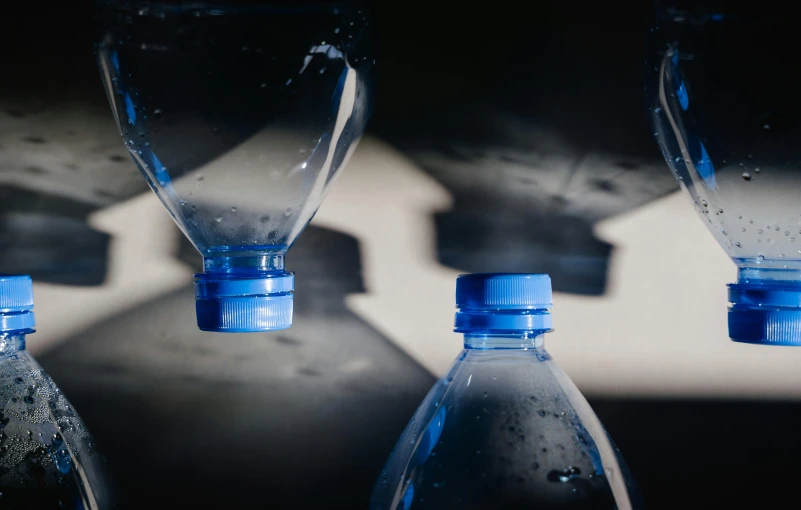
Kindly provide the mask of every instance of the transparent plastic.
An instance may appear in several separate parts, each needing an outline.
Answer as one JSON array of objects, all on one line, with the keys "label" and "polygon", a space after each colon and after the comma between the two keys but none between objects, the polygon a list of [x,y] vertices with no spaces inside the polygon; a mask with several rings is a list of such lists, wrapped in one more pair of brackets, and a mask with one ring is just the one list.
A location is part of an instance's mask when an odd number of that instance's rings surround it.
[{"label": "transparent plastic", "polygon": [[797,27],[781,3],[771,0],[762,2],[657,2],[651,36],[650,58],[647,63],[647,94],[654,132],[666,160],[682,188],[688,192],[701,219],[738,267],[738,283],[730,285],[729,333],[736,341],[789,345],[801,345],[801,201],[797,200],[801,192],[801,95],[797,94],[801,80],[793,68],[801,55],[801,46],[796,35]]},{"label": "transparent plastic", "polygon": [[369,508],[375,510],[472,509],[593,508],[639,508],[641,503],[625,463],[589,405],[572,382],[555,364],[543,346],[543,331],[498,334],[465,334],[465,347],[445,377],[432,388],[405,429],[376,483]]},{"label": "transparent plastic", "polygon": [[21,508],[81,510],[114,508],[113,495],[105,459],[97,450],[94,441],[75,411],[55,384],[25,349],[25,332],[0,333],[0,452],[0,508]]},{"label": "transparent plastic", "polygon": [[[328,2],[290,1],[167,3],[107,1],[100,4],[103,31],[98,46],[98,60],[110,103],[126,145],[138,167],[185,235],[204,257],[204,274],[198,275],[198,299],[225,299],[214,294],[218,281],[288,278],[283,256],[314,215],[334,179],[353,152],[371,113],[374,59],[371,23],[363,1]],[[278,329],[286,314],[286,299],[277,299],[280,313],[268,308],[252,309],[247,313],[272,314],[279,322],[266,320],[252,326],[254,331]],[[201,329],[226,330],[222,324],[201,325],[201,315],[211,311],[198,307]],[[234,304],[213,302],[211,308],[247,306],[242,300]],[[230,331],[248,331],[249,326],[240,322],[230,326]],[[234,295],[251,296],[241,288]],[[281,283],[281,293],[292,293]]]}]

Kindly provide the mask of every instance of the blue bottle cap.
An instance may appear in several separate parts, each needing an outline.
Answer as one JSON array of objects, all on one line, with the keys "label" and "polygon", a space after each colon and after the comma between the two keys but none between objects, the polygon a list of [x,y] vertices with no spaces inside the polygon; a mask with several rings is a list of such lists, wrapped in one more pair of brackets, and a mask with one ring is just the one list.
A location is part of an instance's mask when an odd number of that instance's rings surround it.
[{"label": "blue bottle cap", "polygon": [[456,305],[458,309],[456,315],[455,332],[518,331],[550,331],[552,327],[552,319],[548,309],[552,306],[551,278],[546,274],[485,273],[479,274],[459,275],[456,284]]},{"label": "blue bottle cap", "polygon": [[292,325],[293,307],[294,275],[290,272],[276,272],[263,275],[249,277],[204,273],[195,275],[196,313],[198,326],[201,330],[208,331],[234,333],[275,331],[288,328]]},{"label": "blue bottle cap", "polygon": [[729,300],[728,325],[730,338],[738,342],[771,345],[801,346],[801,283],[792,281],[759,280],[753,279],[745,283],[729,284]]},{"label": "blue bottle cap", "polygon": [[35,318],[33,310],[33,292],[32,279],[27,275],[10,275],[0,274],[0,334],[13,332],[20,333],[34,332]]}]

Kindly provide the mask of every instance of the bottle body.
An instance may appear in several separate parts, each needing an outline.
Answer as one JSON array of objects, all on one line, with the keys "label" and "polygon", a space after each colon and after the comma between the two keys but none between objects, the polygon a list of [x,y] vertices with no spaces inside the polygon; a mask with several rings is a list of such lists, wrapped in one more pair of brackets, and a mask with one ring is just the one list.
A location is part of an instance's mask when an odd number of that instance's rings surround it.
[{"label": "bottle body", "polygon": [[284,266],[284,255],[315,214],[333,180],[348,161],[364,131],[372,108],[373,55],[372,26],[365,0],[308,2],[242,0],[222,3],[199,2],[188,4],[99,1],[103,28],[97,47],[98,61],[107,96],[125,144],[144,177],[188,239],[204,257],[204,272],[197,275],[196,288],[198,326],[203,330],[223,332],[252,332],[285,329],[292,324],[293,275]]},{"label": "bottle body", "polygon": [[3,508],[112,509],[112,489],[104,457],[96,450],[95,443],[78,415],[51,379],[25,349],[25,335],[0,335],[0,491]]},{"label": "bottle body", "polygon": [[801,187],[798,140],[801,135],[801,100],[796,93],[800,80],[788,70],[801,55],[792,21],[776,1],[727,5],[717,2],[661,2],[656,5],[656,23],[651,32],[651,57],[648,63],[648,99],[657,138],[667,161],[680,183],[689,191],[698,212],[712,233],[738,265],[769,267],[801,267],[801,206],[796,199]]},{"label": "bottle body", "polygon": [[689,194],[703,222],[738,267],[738,282],[730,286],[729,334],[734,341],[801,346],[801,335],[796,325],[801,319],[801,204],[796,200],[801,190],[801,154],[798,142],[801,138],[801,97],[796,93],[801,80],[794,71],[794,64],[801,56],[801,49],[792,18],[786,15],[785,6],[777,1],[732,3],[675,1],[656,1],[654,25],[651,30],[651,47],[646,69],[649,109],[654,132],[666,160],[678,181]]},{"label": "bottle body", "polygon": [[567,376],[555,364],[542,345],[537,345],[519,348],[465,349],[446,376],[432,388],[401,436],[376,484],[370,504],[371,510],[574,508],[630,508],[637,505],[632,481],[624,463],[589,405]]},{"label": "bottle body", "polygon": [[[150,185],[185,234],[205,258],[262,257],[284,253],[313,216],[331,182],[353,152],[371,112],[371,85],[374,60],[369,39],[372,28],[363,2],[352,0],[344,2],[233,2],[222,5],[200,2],[189,6],[133,5],[122,2],[106,2],[100,9],[104,27],[98,46],[98,61],[108,97],[126,146]],[[258,271],[259,265],[228,263],[228,270],[247,265]]]}]

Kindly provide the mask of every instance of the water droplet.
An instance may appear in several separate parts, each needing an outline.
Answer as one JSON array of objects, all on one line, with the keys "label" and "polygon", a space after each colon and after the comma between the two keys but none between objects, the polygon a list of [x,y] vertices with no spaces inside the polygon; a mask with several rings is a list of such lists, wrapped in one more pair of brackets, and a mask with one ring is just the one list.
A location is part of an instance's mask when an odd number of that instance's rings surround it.
[{"label": "water droplet", "polygon": [[759,174],[761,171],[759,167],[755,167],[754,170],[755,173]]},{"label": "water droplet", "polygon": [[288,208],[286,208],[283,214],[286,218],[290,217],[292,214],[292,208],[290,207]]},{"label": "water droplet", "polygon": [[547,413],[545,410],[540,410],[539,412],[540,416],[544,417],[545,415],[546,417]]},{"label": "water droplet", "polygon": [[743,232],[746,232],[746,228],[741,228],[742,233]]},{"label": "water droplet", "polygon": [[749,223],[752,224],[753,224],[753,220],[749,220]]},{"label": "water droplet", "polygon": [[23,399],[25,403],[32,404],[34,403],[34,399],[32,396],[28,395],[23,398]]},{"label": "water droplet", "polygon": [[476,455],[480,455],[481,453],[481,451],[480,450],[476,450]]},{"label": "water droplet", "polygon": [[746,181],[750,181],[752,177],[751,177],[750,173],[746,172],[743,172],[742,174],[742,178]]},{"label": "water droplet", "polygon": [[761,127],[765,130],[770,130],[771,128],[771,126],[769,124],[765,124]]},{"label": "water droplet", "polygon": [[547,476],[547,480],[553,482],[558,482],[565,483],[569,482],[573,479],[579,477],[581,473],[580,469],[575,467],[571,466],[567,468],[562,470],[557,470],[555,469],[550,471]]},{"label": "water droplet", "polygon": [[292,82],[292,78],[290,78],[285,82],[285,86],[289,86]]},{"label": "water droplet", "polygon": [[758,229],[757,232],[759,235],[763,234],[763,230],[762,229]]},{"label": "water droplet", "polygon": [[721,233],[725,236],[727,236],[728,235],[726,231],[725,230],[721,230]]},{"label": "water droplet", "polygon": [[197,182],[202,182],[204,180],[204,176],[201,175],[197,177]]},{"label": "water droplet", "polygon": [[260,84],[260,88],[266,88],[267,84],[263,82]]},{"label": "water droplet", "polygon": [[761,262],[765,260],[765,257],[762,255],[758,255],[757,260],[759,262]]},{"label": "water droplet", "polygon": [[323,66],[325,67],[323,67],[319,70],[319,74],[324,74],[326,72],[327,68],[327,67]]},{"label": "water droplet", "polygon": [[153,115],[155,118],[159,118],[161,117],[163,113],[161,109],[158,108],[153,111]]},{"label": "water droplet", "polygon": [[735,242],[735,246],[737,247],[741,247],[741,243],[739,242]]},{"label": "water droplet", "polygon": [[231,207],[230,209],[231,213],[235,213],[237,212],[237,208],[235,207]]},{"label": "water droplet", "polygon": [[222,222],[223,219],[221,215],[220,217],[219,215],[214,218],[215,222],[218,223]]},{"label": "water droplet", "polygon": [[261,216],[260,221],[262,223],[268,223],[270,220],[270,216],[265,214],[266,215]]},{"label": "water droplet", "polygon": [[719,208],[718,210],[718,214],[723,214],[723,212],[724,212],[722,208]]}]

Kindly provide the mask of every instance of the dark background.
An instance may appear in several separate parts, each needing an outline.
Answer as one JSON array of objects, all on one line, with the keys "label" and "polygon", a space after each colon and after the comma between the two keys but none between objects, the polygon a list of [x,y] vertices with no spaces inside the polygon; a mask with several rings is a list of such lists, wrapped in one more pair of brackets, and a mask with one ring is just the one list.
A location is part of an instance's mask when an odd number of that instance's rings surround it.
[{"label": "dark background", "polygon": [[[645,41],[650,15],[648,2],[494,2],[471,7],[464,3],[385,0],[374,5],[380,55],[376,110],[369,130],[407,154],[454,194],[455,208],[436,217],[439,262],[463,271],[549,271],[562,292],[602,295],[612,246],[594,237],[592,224],[609,215],[622,213],[677,189],[661,160],[646,121],[642,88]],[[125,501],[133,508],[283,507],[275,501],[292,501],[291,508],[365,508],[372,484],[395,440],[435,378],[344,307],[344,295],[363,291],[356,238],[314,227],[305,232],[292,255],[296,271],[319,272],[321,288],[298,290],[296,327],[284,334],[238,336],[225,345],[195,329],[190,289],[160,299],[98,325],[41,356],[40,361],[75,404],[107,454]],[[650,508],[769,507],[786,500],[788,483],[800,476],[798,426],[801,410],[797,402],[613,399],[589,396],[592,404],[627,460]],[[93,5],[89,2],[13,3],[0,14],[0,106],[8,118],[20,118],[68,103],[93,111],[107,108],[93,56]],[[0,270],[30,273],[37,280],[82,285],[102,284],[108,239],[84,224],[88,212],[145,191],[144,179],[136,184],[101,189],[91,201],[0,185]],[[532,162],[543,152],[576,159],[567,172],[544,172]],[[10,213],[33,209],[49,218],[37,232],[10,221]],[[587,153],[604,153],[614,164],[607,172],[588,172],[580,163]],[[372,369],[352,377],[332,369],[359,355],[369,358]],[[55,218],[68,218],[71,234],[53,243]],[[124,175],[118,153],[108,154],[108,173]],[[196,264],[192,249],[176,246],[176,255]],[[470,185],[489,171],[496,172],[488,187]],[[29,138],[31,147],[64,141]],[[326,271],[326,264],[347,264],[347,271]],[[316,255],[324,244],[326,260]]]}]

